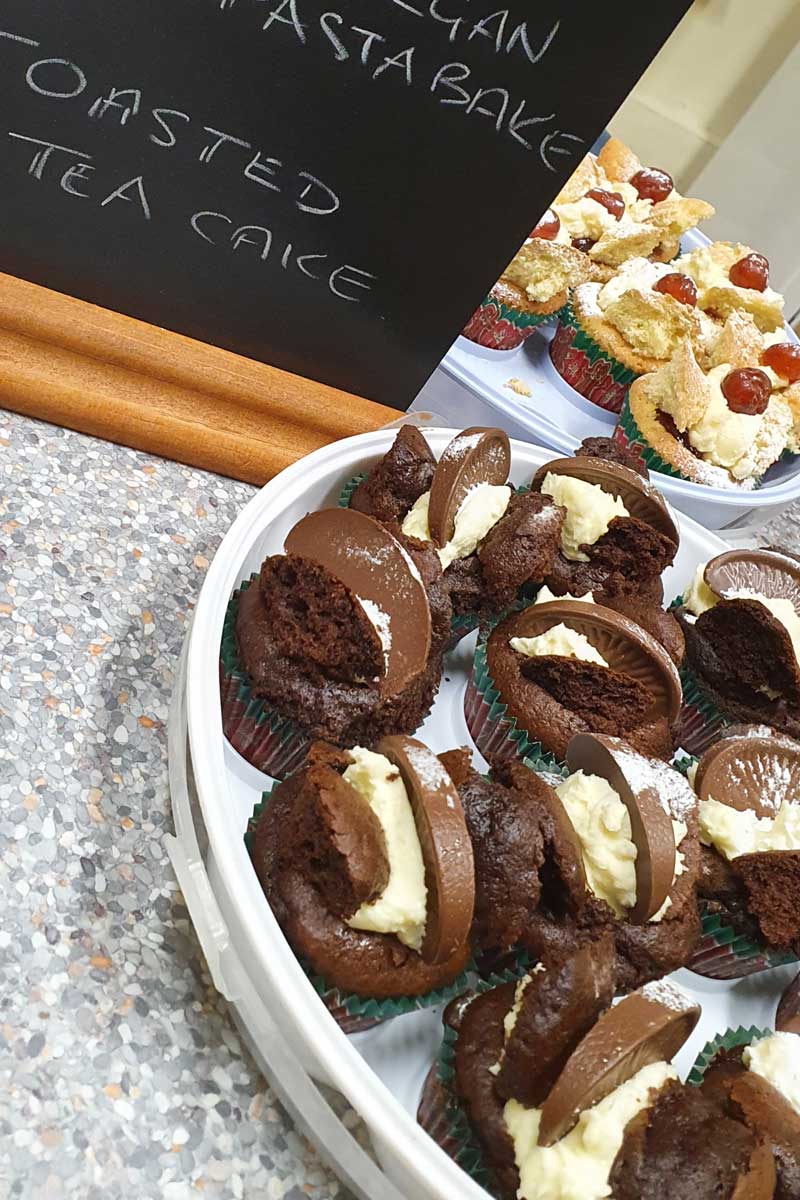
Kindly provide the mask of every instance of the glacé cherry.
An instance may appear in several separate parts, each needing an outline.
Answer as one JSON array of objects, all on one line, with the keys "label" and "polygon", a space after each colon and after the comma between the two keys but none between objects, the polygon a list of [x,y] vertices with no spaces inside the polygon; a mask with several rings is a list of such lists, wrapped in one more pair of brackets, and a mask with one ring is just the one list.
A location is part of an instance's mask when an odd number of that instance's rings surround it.
[{"label": "glac\u00e9 cherry", "polygon": [[668,198],[674,187],[673,178],[667,173],[657,168],[644,168],[636,173],[629,181],[636,190],[640,199],[650,200],[655,204]]},{"label": "glac\u00e9 cherry", "polygon": [[655,284],[654,291],[671,296],[681,303],[691,307],[696,307],[698,293],[694,281],[688,276],[677,271],[664,276]]},{"label": "glac\u00e9 cherry", "polygon": [[605,189],[597,188],[593,188],[586,193],[586,197],[602,205],[617,221],[621,220],[625,210],[625,202],[621,194],[616,192],[611,192]]},{"label": "glac\u00e9 cherry", "polygon": [[800,345],[794,344],[787,341],[776,344],[767,348],[761,355],[761,363],[770,368],[779,376],[792,384],[800,380]]},{"label": "glac\u00e9 cherry", "polygon": [[729,272],[729,280],[736,286],[764,292],[768,286],[769,276],[769,263],[766,257],[760,254],[752,253],[734,263]]},{"label": "glac\u00e9 cherry", "polygon": [[545,240],[555,240],[561,228],[561,222],[556,212],[551,208],[549,208],[536,226],[531,232],[530,237]]},{"label": "glac\u00e9 cherry", "polygon": [[765,411],[769,402],[771,391],[771,384],[768,376],[762,371],[756,368],[742,368],[731,371],[722,382],[721,389],[730,410],[735,413],[750,415],[759,415]]}]

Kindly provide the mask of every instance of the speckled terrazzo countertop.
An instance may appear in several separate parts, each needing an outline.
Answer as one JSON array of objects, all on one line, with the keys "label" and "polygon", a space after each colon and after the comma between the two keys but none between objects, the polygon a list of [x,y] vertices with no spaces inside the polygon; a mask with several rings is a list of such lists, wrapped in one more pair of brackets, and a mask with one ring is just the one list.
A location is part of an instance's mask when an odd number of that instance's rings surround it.
[{"label": "speckled terrazzo countertop", "polygon": [[166,765],[166,723],[175,670],[188,620],[212,555],[253,488],[0,411],[0,1063],[0,1199],[94,1200],[345,1199],[348,1195],[298,1135],[259,1074],[210,980],[164,846],[171,824]]},{"label": "speckled terrazzo countertop", "polygon": [[[0,413],[0,1199],[174,1200],[238,1198],[346,1200],[348,1194],[324,1168],[275,1101],[232,1024],[224,1001],[214,992],[164,847],[163,836],[171,827],[166,768],[166,721],[175,668],[190,614],[212,554],[252,491],[250,487],[12,415]],[[800,549],[800,505],[766,530],[766,539]]]}]

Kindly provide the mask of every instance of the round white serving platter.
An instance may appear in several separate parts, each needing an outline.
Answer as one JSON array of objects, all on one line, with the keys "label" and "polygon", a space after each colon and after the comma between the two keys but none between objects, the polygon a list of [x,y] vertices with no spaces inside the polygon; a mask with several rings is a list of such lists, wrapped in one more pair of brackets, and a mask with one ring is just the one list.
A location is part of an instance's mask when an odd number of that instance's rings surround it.
[{"label": "round white serving platter", "polygon": [[[215,984],[230,1002],[237,1020],[264,1073],[299,1124],[356,1194],[367,1200],[486,1200],[486,1195],[415,1123],[421,1086],[441,1042],[440,1010],[428,1010],[399,1018],[352,1037],[346,1036],[328,1014],[280,931],[252,869],[242,838],[252,809],[272,781],[243,760],[223,737],[218,678],[218,659],[224,615],[232,592],[269,554],[281,552],[286,533],[309,510],[335,505],[342,483],[380,458],[392,444],[396,430],[386,429],[337,442],[292,465],[264,487],[244,509],[221,544],[204,583],[177,676],[169,732],[170,784],[176,833],[167,845]],[[708,980],[682,970],[674,977],[704,1006],[701,1022],[676,1063],[686,1073],[704,1042],[730,1025],[770,1027],[779,995],[794,969],[782,968],[733,983]],[[447,657],[441,691],[418,735],[436,751],[471,743],[464,719],[462,701],[475,638],[474,634]],[[666,597],[678,594],[698,564],[726,547],[720,539],[680,514],[681,546],[675,563],[665,574]],[[527,484],[535,470],[553,456],[552,450],[512,441],[512,481]],[[318,1085],[327,1085],[343,1096],[366,1124],[374,1156],[365,1152]],[[457,430],[425,429],[425,436],[437,457]],[[476,750],[475,765],[486,767]]]},{"label": "round white serving platter", "polygon": [[[538,443],[569,455],[585,437],[611,436],[618,418],[582,396],[558,374],[550,359],[549,349],[556,327],[554,321],[538,327],[522,346],[513,351],[491,350],[459,336],[441,363],[412,404],[409,411],[433,410],[448,422],[502,426],[509,435]],[[709,487],[654,472],[652,478],[675,507],[712,530],[741,530],[764,524],[800,496],[800,457],[779,461],[769,470],[761,487],[753,491]],[[682,253],[710,243],[710,239],[695,229],[682,238]],[[510,379],[518,380],[531,394],[522,396],[507,386]],[[799,342],[789,324],[785,325],[787,341]]]}]

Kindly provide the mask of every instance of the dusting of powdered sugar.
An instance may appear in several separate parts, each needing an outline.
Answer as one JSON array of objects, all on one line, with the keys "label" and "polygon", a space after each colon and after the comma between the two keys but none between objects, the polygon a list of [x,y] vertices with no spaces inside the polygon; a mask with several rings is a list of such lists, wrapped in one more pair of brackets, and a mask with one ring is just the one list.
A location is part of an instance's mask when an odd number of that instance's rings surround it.
[{"label": "dusting of powdered sugar", "polygon": [[575,290],[575,297],[580,308],[590,316],[595,317],[604,318],[604,313],[599,304],[599,295],[602,288],[602,284],[589,282],[578,286]]},{"label": "dusting of powdered sugar", "polygon": [[365,546],[359,543],[348,543],[345,548],[345,557],[357,559],[364,561],[375,567],[385,567],[391,549],[388,545],[379,547],[377,550],[371,551]]},{"label": "dusting of powdered sugar", "polygon": [[388,669],[389,654],[392,646],[391,623],[391,616],[384,611],[373,601],[357,596],[358,601],[379,637],[383,653],[385,673]]},{"label": "dusting of powdered sugar", "polygon": [[665,763],[647,758],[631,750],[620,750],[614,749],[614,758],[628,783],[636,793],[650,787],[654,790],[667,814],[675,820],[684,821],[687,816],[696,810],[697,799],[690,785],[682,774]]},{"label": "dusting of powdered sugar", "polygon": [[[405,750],[406,756],[420,783],[425,789],[431,792],[449,789],[451,784],[450,777],[437,757],[432,751],[411,745],[406,745]],[[448,807],[455,807],[452,797],[448,796]]]},{"label": "dusting of powdered sugar", "polygon": [[694,1001],[689,995],[676,985],[665,979],[649,982],[640,989],[640,994],[648,1000],[659,1004],[673,1011],[680,1012],[687,1012],[697,1007]]}]

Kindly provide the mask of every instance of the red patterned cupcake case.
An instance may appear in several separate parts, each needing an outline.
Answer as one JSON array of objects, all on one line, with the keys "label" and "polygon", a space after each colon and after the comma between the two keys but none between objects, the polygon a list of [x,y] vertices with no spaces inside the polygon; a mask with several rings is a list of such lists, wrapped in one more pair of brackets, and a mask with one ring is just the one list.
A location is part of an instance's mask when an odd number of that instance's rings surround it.
[{"label": "red patterned cupcake case", "polygon": [[490,349],[509,351],[517,349],[534,332],[535,328],[551,318],[523,311],[506,305],[490,292],[472,316],[462,332],[462,336],[477,344]]},{"label": "red patterned cupcake case", "polygon": [[558,328],[550,346],[551,361],[559,375],[587,400],[614,414],[620,414],[631,383],[637,379],[638,375],[607,355],[585,332],[578,323],[570,304],[561,309]]}]

